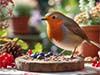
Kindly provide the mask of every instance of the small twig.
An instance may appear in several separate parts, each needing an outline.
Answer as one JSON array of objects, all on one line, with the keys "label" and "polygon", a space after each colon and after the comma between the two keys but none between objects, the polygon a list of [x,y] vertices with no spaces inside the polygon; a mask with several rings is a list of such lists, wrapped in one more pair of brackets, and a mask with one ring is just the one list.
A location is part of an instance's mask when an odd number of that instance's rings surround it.
[{"label": "small twig", "polygon": [[19,41],[19,37],[11,46],[9,49],[9,50],[13,48],[17,43]]}]

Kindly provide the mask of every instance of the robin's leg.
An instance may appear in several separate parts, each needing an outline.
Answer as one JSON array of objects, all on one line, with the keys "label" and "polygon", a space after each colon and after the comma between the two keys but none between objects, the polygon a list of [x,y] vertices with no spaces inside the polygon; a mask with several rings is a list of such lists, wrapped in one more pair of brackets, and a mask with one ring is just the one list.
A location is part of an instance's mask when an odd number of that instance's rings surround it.
[{"label": "robin's leg", "polygon": [[65,50],[61,51],[55,58],[56,58],[62,55],[65,51]]},{"label": "robin's leg", "polygon": [[66,50],[64,50],[60,52],[58,56],[62,55],[65,51]]},{"label": "robin's leg", "polygon": [[78,46],[78,44],[74,49],[74,51],[72,53],[71,58],[73,58],[73,57]]}]

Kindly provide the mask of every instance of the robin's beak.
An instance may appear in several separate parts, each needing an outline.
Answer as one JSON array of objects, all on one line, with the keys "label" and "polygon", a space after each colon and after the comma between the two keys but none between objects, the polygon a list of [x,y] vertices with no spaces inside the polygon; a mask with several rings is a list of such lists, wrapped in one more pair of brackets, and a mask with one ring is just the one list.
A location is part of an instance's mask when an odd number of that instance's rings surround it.
[{"label": "robin's beak", "polygon": [[48,18],[45,17],[41,18],[41,20],[48,20],[46,19]]}]

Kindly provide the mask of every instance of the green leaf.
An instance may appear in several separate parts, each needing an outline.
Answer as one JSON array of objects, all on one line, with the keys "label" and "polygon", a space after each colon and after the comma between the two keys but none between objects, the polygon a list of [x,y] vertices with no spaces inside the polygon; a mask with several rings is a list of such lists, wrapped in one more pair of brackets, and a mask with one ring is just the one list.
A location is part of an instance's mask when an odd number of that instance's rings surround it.
[{"label": "green leaf", "polygon": [[43,47],[41,43],[37,43],[32,51],[33,53],[38,54],[36,53],[41,53],[43,49]]},{"label": "green leaf", "polygon": [[8,36],[7,35],[7,31],[5,30],[0,30],[0,37]]},{"label": "green leaf", "polygon": [[[28,44],[22,40],[21,39],[16,43],[21,46],[22,49],[27,50],[28,48]],[[14,38],[13,41],[15,41],[19,38]]]}]

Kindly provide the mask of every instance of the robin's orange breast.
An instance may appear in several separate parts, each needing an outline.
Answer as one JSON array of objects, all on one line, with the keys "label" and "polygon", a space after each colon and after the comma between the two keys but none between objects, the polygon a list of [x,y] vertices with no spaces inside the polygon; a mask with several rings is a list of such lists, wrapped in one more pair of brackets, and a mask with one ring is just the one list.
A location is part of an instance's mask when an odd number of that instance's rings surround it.
[{"label": "robin's orange breast", "polygon": [[50,40],[55,39],[57,41],[61,41],[63,39],[64,35],[63,30],[61,28],[61,22],[57,22],[53,23],[55,22],[50,22],[48,26],[47,24],[47,33]]}]

